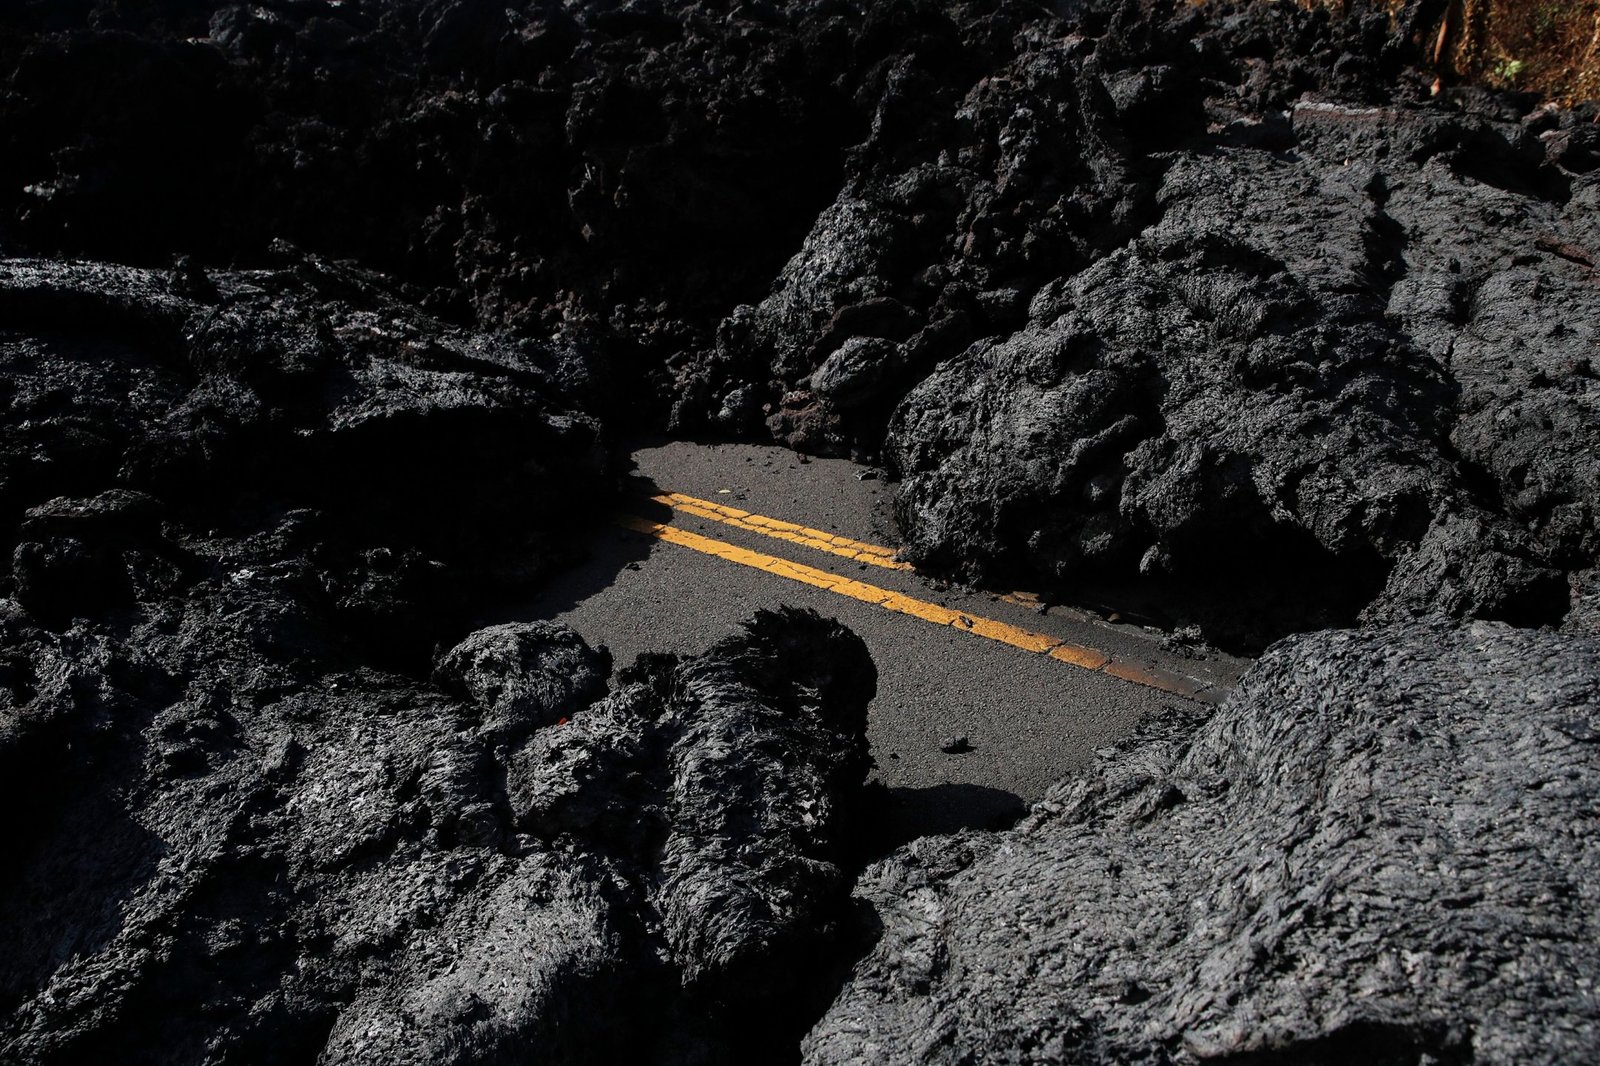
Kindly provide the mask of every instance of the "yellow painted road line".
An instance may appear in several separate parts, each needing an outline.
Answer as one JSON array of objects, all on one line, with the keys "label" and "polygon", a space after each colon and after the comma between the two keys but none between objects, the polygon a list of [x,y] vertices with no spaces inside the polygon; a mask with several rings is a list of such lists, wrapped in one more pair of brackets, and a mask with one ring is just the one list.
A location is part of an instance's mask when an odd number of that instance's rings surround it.
[{"label": "yellow painted road line", "polygon": [[798,544],[870,565],[888,569],[907,571],[913,570],[912,565],[895,559],[896,549],[872,544],[678,493],[664,493],[650,499],[686,513],[748,531]]},{"label": "yellow painted road line", "polygon": [[1048,654],[1055,659],[1091,670],[1103,669],[1110,661],[1110,657],[1097,650],[1082,648],[1064,644],[1049,650]]},{"label": "yellow painted road line", "polygon": [[[857,540],[682,494],[673,492],[649,497],[653,501],[693,515],[749,531],[793,542],[880,567],[915,573],[915,567],[896,558],[898,549]],[[1031,592],[1015,591],[998,596],[1002,601],[1036,610],[1042,603],[1041,597]]]},{"label": "yellow painted road line", "polygon": [[1072,644],[1060,639],[939,605],[809,566],[776,557],[648,519],[623,514],[616,519],[622,526],[670,543],[892,611],[943,626],[955,628],[1035,654],[1046,654],[1063,663],[1178,695],[1211,702],[1215,699],[1204,684],[1181,676],[1117,661],[1099,650]]}]

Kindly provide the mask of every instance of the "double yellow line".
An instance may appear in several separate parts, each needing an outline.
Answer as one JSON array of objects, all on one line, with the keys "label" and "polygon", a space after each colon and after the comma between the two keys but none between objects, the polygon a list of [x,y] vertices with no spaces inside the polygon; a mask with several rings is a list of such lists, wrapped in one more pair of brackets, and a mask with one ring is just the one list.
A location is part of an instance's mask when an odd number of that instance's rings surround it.
[{"label": "double yellow line", "polygon": [[[617,519],[623,526],[673,544],[932,623],[961,630],[1087,670],[1094,671],[1162,691],[1210,702],[1209,686],[1186,677],[1118,660],[1102,651],[992,619],[980,617],[802,564],[721,541],[659,521],[628,515]],[[678,493],[667,493],[651,497],[652,501],[686,514],[885,569],[911,571],[915,568],[897,559],[894,550]]]},{"label": "double yellow line", "polygon": [[895,549],[863,542],[678,493],[666,493],[651,497],[652,501],[692,515],[886,569],[909,571],[915,569],[909,564],[897,560]]}]

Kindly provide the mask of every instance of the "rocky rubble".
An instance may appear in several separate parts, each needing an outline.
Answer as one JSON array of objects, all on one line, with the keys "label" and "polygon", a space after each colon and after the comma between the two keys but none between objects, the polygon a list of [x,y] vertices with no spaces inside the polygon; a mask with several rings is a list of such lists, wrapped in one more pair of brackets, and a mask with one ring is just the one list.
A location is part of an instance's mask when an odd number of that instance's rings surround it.
[{"label": "rocky rubble", "polygon": [[802,449],[885,459],[898,478],[899,519],[916,558],[966,580],[1038,587],[1137,586],[1222,644],[1256,649],[1289,630],[1424,615],[1558,624],[1595,552],[1592,346],[1595,166],[1591,111],[1542,109],[1529,97],[1455,86],[1430,97],[1431,77],[1414,71],[1438,4],[1293,5],[1161,2],[774,4],[305,3],[158,5],[87,3],[24,3],[0,25],[0,58],[12,74],[0,107],[0,242],[30,250],[163,263],[172,255],[254,262],[280,237],[396,275],[430,313],[562,348],[572,401],[594,416],[688,433],[769,436]]},{"label": "rocky rubble", "polygon": [[[1480,120],[1308,105],[1293,112],[1294,152],[1241,149],[1174,160],[1157,195],[1165,213],[1126,247],[1034,295],[1026,327],[940,364],[901,404],[888,438],[891,463],[902,473],[898,517],[919,554],[983,579],[1041,572],[1058,580],[1122,570],[1189,586],[1203,618],[1208,597],[1248,602],[1292,581],[1296,603],[1268,603],[1251,623],[1268,633],[1294,626],[1293,615],[1325,625],[1363,609],[1374,620],[1431,613],[1533,624],[1558,621],[1568,609],[1568,574],[1585,568],[1595,552],[1595,383],[1585,368],[1598,311],[1591,268],[1551,252],[1588,217],[1592,188],[1563,205],[1509,193],[1462,175],[1438,146]],[[1560,173],[1547,164],[1499,160],[1527,182]],[[1224,617],[1211,622],[1223,635],[1240,624]]]},{"label": "rocky rubble", "polygon": [[1085,777],[1063,781],[1014,832],[923,839],[864,873],[857,890],[882,922],[883,934],[804,1046],[807,1063],[1575,1062],[1592,1058],[1600,1044],[1600,1020],[1590,986],[1597,968],[1595,817],[1600,774],[1595,748],[1600,702],[1600,646],[1591,638],[1560,638],[1480,622],[1461,628],[1418,625],[1313,634],[1276,645],[1209,722],[1180,711],[1149,723]]},{"label": "rocky rubble", "polygon": [[732,386],[680,379],[679,413],[728,388],[715,418],[734,429],[756,424],[753,385],[767,369],[785,392],[764,405],[770,432],[796,447],[883,455],[898,478],[897,517],[916,560],[986,584],[1081,588],[1086,580],[1153,584],[1176,621],[1200,621],[1215,639],[1249,648],[1294,628],[1424,615],[1557,623],[1570,606],[1569,579],[1593,560],[1597,480],[1591,323],[1598,317],[1590,243],[1595,192],[1592,160],[1571,148],[1583,117],[1464,89],[1429,102],[1406,79],[1381,76],[1405,38],[1368,18],[1331,25],[1308,15],[1298,28],[1328,48],[1368,41],[1324,68],[1314,48],[1297,68],[1239,61],[1242,42],[1270,30],[1251,12],[1218,19],[1126,8],[1063,37],[1018,35],[1020,53],[954,100],[925,93],[926,109],[949,108],[942,136],[871,137],[850,157],[846,183],[764,301],[725,320],[709,368]]},{"label": "rocky rubble", "polygon": [[[114,632],[79,624],[60,634],[41,629],[11,600],[2,615],[7,707],[0,752],[9,809],[35,812],[8,824],[11,873],[0,887],[0,1045],[8,1062],[177,1061],[480,1062],[748,1061],[749,1048],[783,1036],[795,1002],[808,1003],[850,890],[842,860],[868,765],[863,729],[876,671],[857,637],[810,614],[761,614],[740,634],[689,660],[651,659],[611,679],[608,659],[562,628],[539,623],[475,633],[439,661],[450,695],[392,673],[260,643],[296,605],[292,590],[249,586],[205,592]],[[482,653],[515,643],[521,658]]]},{"label": "rocky rubble", "polygon": [[588,399],[629,413],[659,406],[663,360],[714,324],[736,298],[755,298],[835,189],[838,159],[860,129],[848,95],[866,72],[899,49],[906,15],[811,4],[501,3],[476,0],[269,0],[265,3],[165,3],[135,7],[107,0],[68,4],[23,0],[0,17],[0,68],[8,74],[0,110],[0,241],[34,251],[164,265],[176,253],[214,265],[257,262],[270,241],[284,239],[406,279],[429,312],[543,339],[559,334],[585,349],[590,372],[606,381]]},{"label": "rocky rubble", "polygon": [[532,1054],[555,1061],[727,1061],[752,1037],[744,1011],[797,1040],[795,1005],[814,1002],[851,881],[842,862],[869,762],[863,732],[876,672],[857,638],[811,615],[767,615],[695,660],[653,659],[613,679],[609,655],[548,622],[492,626],[463,636],[465,617],[574,557],[561,515],[598,512],[615,490],[598,424],[571,408],[570,351],[442,325],[372,275],[279,247],[280,269],[205,273],[28,259],[0,261],[0,356],[7,382],[0,488],[9,569],[0,601],[0,799],[10,811],[0,892],[0,1056],[9,1061],[507,1061]]},{"label": "rocky rubble", "polygon": [[[283,269],[201,276],[208,291],[201,300],[185,294],[187,276],[97,264],[33,260],[0,261],[0,365],[5,369],[5,419],[0,428],[0,546],[12,560],[7,588],[27,609],[57,627],[148,596],[179,594],[203,578],[239,583],[282,579],[289,570],[332,605],[350,634],[400,654],[427,653],[463,590],[535,580],[559,560],[566,531],[552,524],[546,499],[566,498],[578,508],[608,495],[610,461],[596,422],[573,409],[561,379],[571,353],[450,328],[418,312],[368,276],[283,249],[295,264]],[[252,537],[276,538],[286,553],[255,570],[230,555],[234,544]]]},{"label": "rocky rubble", "polygon": [[[363,0],[21,0],[0,13],[0,805],[0,1057],[9,1062],[738,1062],[788,1059],[862,956],[803,1050],[819,1062],[1570,1061],[1595,1058],[1593,847],[1600,424],[1596,109],[1445,85],[1413,68],[1442,5],[1065,0],[831,2]],[[959,579],[1084,596],[1102,586],[1158,606],[1188,640],[1257,649],[1287,632],[1364,623],[1279,643],[1215,718],[1173,710],[1008,832],[922,840],[860,874],[850,823],[861,814],[873,666],[855,637],[812,615],[766,615],[698,657],[614,665],[578,634],[544,622],[475,627],[496,601],[564,566],[616,490],[612,439],[645,429],[766,439],[885,464],[912,557]]]}]

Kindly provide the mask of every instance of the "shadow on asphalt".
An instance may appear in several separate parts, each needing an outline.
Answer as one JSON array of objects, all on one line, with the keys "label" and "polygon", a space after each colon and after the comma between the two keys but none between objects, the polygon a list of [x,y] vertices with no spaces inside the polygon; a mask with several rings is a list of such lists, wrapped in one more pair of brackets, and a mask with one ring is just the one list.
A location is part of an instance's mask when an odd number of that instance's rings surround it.
[{"label": "shadow on asphalt", "polygon": [[964,829],[981,830],[1000,830],[1014,825],[1027,811],[1027,805],[1020,796],[1002,789],[972,784],[945,783],[924,788],[872,786],[868,807],[869,825],[863,832],[860,844],[867,861],[878,858],[919,837],[933,835],[947,835]]},{"label": "shadow on asphalt", "polygon": [[614,524],[618,515],[626,514],[666,523],[672,520],[672,509],[648,499],[661,491],[654,483],[636,473],[629,473],[614,513],[597,516],[591,528],[575,532],[574,541],[587,540],[581,555],[528,599],[518,602],[496,616],[496,621],[530,621],[557,617],[610,587],[624,570],[638,568],[649,557],[654,541],[647,535],[624,530]]}]

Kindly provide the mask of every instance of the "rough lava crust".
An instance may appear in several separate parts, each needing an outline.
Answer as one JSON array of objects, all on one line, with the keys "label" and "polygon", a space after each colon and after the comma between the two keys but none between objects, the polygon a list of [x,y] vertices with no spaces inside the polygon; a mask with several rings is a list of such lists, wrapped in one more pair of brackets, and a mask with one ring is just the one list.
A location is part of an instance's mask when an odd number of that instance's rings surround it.
[{"label": "rough lava crust", "polygon": [[1084,777],[1063,781],[1013,832],[923,839],[864,873],[858,891],[882,921],[882,937],[805,1045],[807,1063],[1073,1062],[1078,1063],[1564,1063],[1593,1056],[1600,1020],[1589,986],[1600,960],[1596,910],[1596,707],[1600,705],[1600,645],[1591,637],[1550,637],[1488,622],[1449,627],[1418,624],[1292,637],[1268,652],[1225,706],[1204,722],[1183,711],[1150,721]]},{"label": "rough lava crust", "polygon": [[[1441,0],[1323,4],[1170,0],[687,0],[17,0],[0,13],[0,811],[0,1057],[8,1063],[741,1062],[1562,1062],[1600,1058],[1594,995],[1600,660],[1599,105],[1550,108],[1525,95],[1446,85],[1417,69]],[[766,614],[700,655],[624,666],[559,625],[472,622],[571,561],[618,489],[615,441],[643,430],[764,440],[886,464],[909,553],[927,570],[1055,595],[1107,588],[1263,658],[1221,710],[1161,715],[1007,832],[920,840],[862,872],[856,842],[875,667],[854,635],[812,614]]]},{"label": "rough lava crust", "polygon": [[[379,668],[300,657],[326,649],[260,646],[287,612],[307,609],[288,588],[217,588],[124,630],[42,630],[13,605],[0,618],[9,705],[0,747],[7,802],[40,815],[11,821],[5,844],[12,866],[1,890],[0,1045],[12,1063],[247,1061],[400,1063],[745,1061],[775,1040],[792,1046],[836,947],[851,885],[844,861],[868,766],[864,729],[876,673],[858,637],[812,614],[760,614],[739,634],[691,659],[651,658],[611,679],[608,658],[562,629],[541,623],[474,634],[440,661],[451,697]],[[478,654],[487,642],[523,649],[520,658]]]}]

